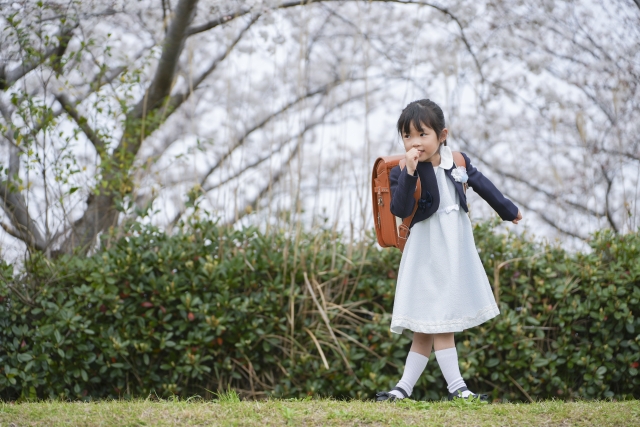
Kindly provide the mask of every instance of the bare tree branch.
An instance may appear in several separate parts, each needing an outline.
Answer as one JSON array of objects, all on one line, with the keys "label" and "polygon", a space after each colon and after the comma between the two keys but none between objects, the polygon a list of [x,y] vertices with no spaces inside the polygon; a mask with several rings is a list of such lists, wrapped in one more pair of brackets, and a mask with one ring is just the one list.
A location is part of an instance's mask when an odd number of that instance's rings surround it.
[{"label": "bare tree branch", "polygon": [[[105,71],[102,70],[96,74],[93,81],[89,85],[89,92],[80,100],[76,100],[76,105],[88,97],[91,93],[96,92],[104,86],[113,82],[113,80],[126,70],[128,68],[125,66],[120,66],[109,69]],[[142,56],[143,51],[141,50],[134,58],[135,61]]]},{"label": "bare tree branch", "polygon": [[4,66],[0,67],[0,90],[5,90],[11,87],[14,83],[48,59],[48,58],[61,52],[63,53],[74,29],[79,25],[77,23],[71,27],[63,29],[59,37],[60,41],[59,45],[49,47],[46,51],[39,55],[30,55],[26,61],[19,65],[8,71],[5,70]]},{"label": "bare tree branch", "polygon": [[102,140],[89,125],[87,119],[79,113],[73,104],[64,93],[61,93],[54,96],[67,113],[79,126],[94,146],[101,159],[103,158],[105,144]]},{"label": "bare tree branch", "polygon": [[640,161],[640,154],[636,153],[632,153],[619,151],[615,150],[611,150],[604,148],[599,149],[599,150],[605,153],[619,156],[626,157],[632,160],[639,161]]},{"label": "bare tree branch", "polygon": [[[275,153],[271,152],[267,155],[259,158],[249,164],[244,166],[240,172],[227,178],[224,180],[211,186],[203,186],[205,179],[202,179],[200,183],[203,193],[206,193],[215,189],[237,178],[247,171],[257,166],[271,157]],[[308,125],[296,135],[281,144],[275,152],[279,152],[287,143],[293,139],[297,139],[298,141],[288,158],[287,162],[284,163],[288,165],[292,158],[299,149],[299,146],[302,138],[307,131],[318,124],[320,122],[316,122]],[[169,223],[172,227],[176,224],[185,211],[185,207],[183,206]],[[274,184],[281,178],[278,176],[281,170],[274,176],[278,177],[275,182],[273,176],[270,182],[271,186]],[[253,202],[257,202],[256,198]]]},{"label": "bare tree branch", "polygon": [[[182,93],[178,93],[172,96],[163,108],[163,118],[169,115],[183,104],[194,92],[198,90],[203,82],[231,52],[236,45],[253,24],[258,20],[259,16],[258,14],[246,25],[232,41],[230,45],[216,58],[211,63],[209,67],[193,80],[188,91]],[[167,149],[168,145],[168,144],[158,149],[151,155],[148,158],[154,159],[159,157]]]},{"label": "bare tree branch", "polygon": [[[295,156],[298,152],[303,141],[303,137],[309,130],[318,125],[323,123],[327,116],[337,109],[354,100],[363,98],[367,93],[362,93],[351,97],[336,104],[330,109],[324,112],[321,117],[309,123],[295,136],[298,141],[296,145],[288,157],[286,162],[281,167],[262,188],[254,199],[245,205],[245,207],[239,213],[237,220],[239,220],[251,212],[256,210],[259,202],[268,192],[273,185],[277,184]],[[381,88],[375,88],[370,92],[377,92]],[[236,221],[232,221],[229,225]],[[174,223],[177,222],[178,217]]]},{"label": "bare tree branch", "polygon": [[[481,65],[466,36],[462,23],[455,14],[448,9],[437,4],[418,0],[369,0],[369,2],[396,3],[400,4],[425,6],[430,7],[439,11],[452,19],[460,29],[460,36],[467,50],[472,57],[483,82],[485,78],[483,74]],[[188,29],[187,34],[190,36],[202,32],[207,31],[241,16],[251,13],[252,7],[244,7],[230,13],[216,18],[205,23]],[[278,9],[282,9],[300,6],[305,6],[313,3],[338,2],[353,1],[351,0],[296,0],[294,1],[286,1],[274,7]]]},{"label": "bare tree branch", "polygon": [[[120,66],[103,72],[97,73],[92,82],[88,84],[89,88],[85,93],[74,101],[70,101],[65,97],[71,108],[76,109],[76,106],[80,104],[91,95],[99,90],[104,86],[111,83],[116,77],[126,70],[126,67]],[[42,121],[38,122],[36,126],[30,129],[31,135],[36,135],[48,123],[47,119]],[[52,112],[49,118],[51,119],[59,117],[62,113],[66,111],[64,107],[60,109]],[[9,118],[11,113],[8,109],[2,113],[5,117],[5,120],[9,121],[8,116]],[[0,109],[5,105],[0,103]],[[22,101],[21,99],[18,103]]]},{"label": "bare tree branch", "polygon": [[552,49],[543,44],[540,43],[540,40],[535,41],[532,39],[521,34],[516,35],[519,39],[524,41],[532,46],[539,48],[546,53],[560,59],[566,60],[575,64],[579,65],[583,67],[589,67],[590,65],[585,61],[581,60],[581,59],[566,55],[557,50]]},{"label": "bare tree branch", "polygon": [[[350,20],[341,15],[334,10],[330,7],[321,3],[320,3],[328,13],[330,17],[334,17],[345,23],[360,33],[360,35],[368,41],[370,46],[380,55],[384,57],[392,64],[395,62],[389,55],[389,52],[379,48],[372,43],[372,39],[369,34],[361,30],[360,30],[359,26],[354,23]],[[306,59],[309,60],[309,54],[312,49],[308,49],[308,51]]]},{"label": "bare tree branch", "polygon": [[[11,123],[11,118],[12,112],[8,106],[0,98],[0,113],[3,117],[6,123]],[[20,147],[16,145],[13,139],[13,133],[11,129],[7,128],[4,135],[6,141],[8,142],[10,146],[22,153],[24,150]],[[18,164],[12,166],[10,162],[10,176],[16,173]],[[14,160],[18,158],[10,158],[10,160]]]},{"label": "bare tree branch", "polygon": [[606,217],[610,225],[616,234],[620,232],[613,218],[611,211],[610,201],[609,199],[613,182],[613,180],[609,178],[605,166],[601,164],[600,166],[602,174],[607,184],[607,187],[605,197],[605,201]]},{"label": "bare tree branch", "polygon": [[[194,91],[197,90],[202,83],[217,67],[220,63],[226,59],[233,49],[251,27],[261,16],[257,14],[250,20],[221,54],[213,60],[209,67],[193,80],[192,85]],[[184,102],[191,96],[192,92],[190,90],[186,92],[173,95],[170,99],[165,108],[169,107],[173,110],[177,109]]]},{"label": "bare tree branch", "polygon": [[171,4],[170,0],[160,0],[162,1],[163,21],[163,27],[166,37],[166,31],[167,33],[168,26],[166,26],[167,18],[167,17],[171,12]]},{"label": "bare tree branch", "polygon": [[[106,8],[104,11],[95,13],[77,15],[76,18],[79,21],[90,18],[94,17],[109,16],[114,15],[118,12],[111,8]],[[54,20],[62,19],[62,18],[66,19],[70,18],[66,15],[54,15],[49,17],[38,20],[35,22],[39,24],[41,23]]]},{"label": "bare tree branch", "polygon": [[230,157],[233,152],[244,143],[249,136],[258,129],[264,127],[269,121],[283,113],[304,100],[312,97],[321,93],[327,93],[339,83],[335,81],[314,90],[306,93],[285,105],[280,109],[267,116],[261,121],[257,123],[246,131],[234,144],[232,144],[224,155],[220,157],[216,163],[210,167],[201,180],[203,182],[220,167],[225,160]]},{"label": "bare tree branch", "polygon": [[55,72],[59,76],[62,72],[63,64],[62,59],[67,49],[69,42],[73,36],[72,32],[67,32],[59,37],[60,42],[57,49],[53,54],[51,58],[51,67]]},{"label": "bare tree branch", "polygon": [[[208,192],[236,178],[245,171],[257,166],[269,158],[274,153],[270,153],[245,166],[239,174],[229,177],[223,181],[218,183],[214,186],[206,186],[205,182],[215,169],[219,167],[225,159],[229,157],[232,153],[244,143],[250,134],[263,127],[271,120],[289,109],[293,105],[303,100],[320,93],[326,92],[331,89],[324,85],[324,87],[312,92],[306,96],[301,97],[286,105],[281,109],[265,118],[258,124],[247,130],[239,140],[241,144],[234,144],[220,161],[201,178],[199,184],[204,192]],[[304,129],[295,136],[282,143],[275,152],[279,152],[291,139],[300,137],[313,127],[321,124],[321,121],[316,121],[306,125]],[[138,206],[142,205],[147,207],[151,205],[156,197],[154,196],[147,200],[140,198],[135,201]],[[170,222],[171,225],[175,225],[184,212],[182,208]],[[330,112],[343,105],[346,102],[342,102],[335,105],[322,116],[323,119]],[[348,99],[350,101],[359,97]],[[178,182],[171,185],[179,184]]]},{"label": "bare tree branch", "polygon": [[0,225],[8,234],[20,240],[23,240],[24,236],[19,233],[16,231],[11,227],[3,222],[1,222]]},{"label": "bare tree branch", "polygon": [[[327,116],[337,109],[352,101],[363,98],[366,94],[362,93],[348,98],[340,102],[335,104],[330,108],[323,112],[321,116],[314,120],[307,123],[304,128],[279,146],[277,152],[281,149],[290,141],[294,139],[298,141],[296,145],[290,154],[288,159],[278,172],[272,178],[269,185],[259,192],[256,198],[245,206],[254,208],[262,194],[271,186],[279,181],[284,168],[288,165],[299,149],[302,142],[302,137],[311,129],[323,123]],[[257,159],[252,164],[244,166],[239,173],[234,176],[229,177],[216,185],[207,187],[205,186],[206,176],[201,179],[200,183],[203,193],[211,191],[238,177],[248,170],[256,166],[271,157],[272,153]],[[184,213],[183,207],[174,217],[170,222],[171,226],[175,225]],[[369,93],[374,93],[380,90],[380,87],[371,89]],[[245,134],[242,138],[246,138],[249,134]]]},{"label": "bare tree branch", "polygon": [[245,204],[245,208],[239,211],[238,217],[226,224],[226,225],[230,225],[238,221],[248,214],[257,209],[258,202],[268,193],[269,189],[279,182],[293,159],[297,154],[300,148],[303,139],[301,136],[294,148],[289,155],[286,162],[280,168],[266,183],[259,191],[256,197],[249,203]]},{"label": "bare tree branch", "polygon": [[[605,212],[599,212],[588,207],[569,200],[563,199],[561,195],[554,194],[543,188],[533,183],[528,180],[514,174],[509,173],[499,168],[491,169],[496,173],[504,177],[518,182],[525,185],[535,191],[544,195],[552,200],[567,204],[594,216],[599,217],[605,216]],[[490,165],[490,163],[480,154],[470,148],[472,146],[466,138],[461,135],[457,135],[457,138],[464,142],[467,148],[465,150],[475,158],[485,165]]]},{"label": "bare tree branch", "polygon": [[0,180],[0,206],[6,213],[15,228],[14,232],[10,232],[11,235],[18,238],[26,243],[28,247],[43,251],[46,249],[46,243],[41,232],[29,214],[26,202],[22,194],[14,183],[6,180]]},{"label": "bare tree branch", "polygon": [[578,234],[571,230],[567,228],[562,227],[557,221],[546,214],[546,211],[532,207],[528,202],[523,199],[520,199],[516,197],[513,197],[513,200],[518,204],[524,207],[528,211],[534,212],[541,219],[548,224],[562,233],[567,235],[573,237],[583,240],[587,240],[589,235],[582,235]]},{"label": "bare tree branch", "polygon": [[[203,24],[189,28],[187,32],[189,36],[207,31],[221,25],[227,23],[232,20],[245,15],[251,13],[253,9],[252,7],[243,7],[234,11],[215,18]],[[337,2],[342,3],[355,0],[296,0],[292,1],[286,1],[272,7],[279,9],[283,9],[300,6],[305,6],[314,3]],[[406,4],[415,4],[433,7],[441,11],[445,8],[427,2],[408,0],[368,0],[371,2],[386,2]]]},{"label": "bare tree branch", "polygon": [[198,0],[180,0],[175,9],[174,17],[168,29],[164,42],[162,53],[158,63],[156,71],[151,83],[144,96],[135,107],[131,116],[135,118],[141,118],[148,112],[158,107],[159,103],[169,94],[174,81],[179,59],[182,52],[187,35],[186,34],[187,29],[195,14]]},{"label": "bare tree branch", "polygon": [[[229,156],[245,142],[250,135],[257,130],[262,128],[272,119],[286,111],[294,105],[310,97],[328,90],[325,85],[322,90],[313,91],[303,96],[298,98],[277,111],[271,114],[245,132],[242,137],[237,140],[227,151],[201,178],[199,184],[205,193],[210,191],[225,183],[224,181],[214,186],[204,188],[208,178]],[[314,120],[314,123],[307,124],[295,137],[299,138],[302,136],[310,129],[321,123]],[[271,156],[271,152],[269,155],[259,159],[253,165],[248,165],[243,168],[243,171],[249,170],[250,168],[258,165]],[[184,212],[184,207],[174,217],[169,224],[175,225]],[[225,181],[230,181],[236,177],[231,177]],[[287,143],[283,143],[278,149],[282,148]]]},{"label": "bare tree branch", "polygon": [[[20,161],[18,153],[22,149],[13,142],[13,135],[8,129],[3,136],[10,144],[10,152],[8,180],[0,182],[0,194],[2,198],[0,206],[7,214],[14,228],[2,226],[8,234],[23,241],[30,247],[44,251],[61,235],[66,233],[66,229],[57,233],[48,243],[42,235],[34,220],[30,217],[24,197],[19,191],[18,185],[13,182],[13,177],[17,177],[19,173]],[[123,71],[126,67],[117,67],[104,73],[98,73],[93,81],[89,84],[90,90],[74,102],[68,101],[70,106],[75,110],[75,105],[79,104],[90,95],[112,81]],[[0,110],[6,123],[11,123],[11,112],[0,102]],[[31,130],[31,134],[35,135],[47,124],[44,120]],[[51,114],[54,118],[60,115],[65,110],[61,109]]]},{"label": "bare tree branch", "polygon": [[300,138],[310,128],[307,126],[300,132],[296,135],[288,139],[284,142],[279,145],[276,150],[272,151],[265,155],[256,159],[252,162],[243,166],[241,170],[237,173],[229,176],[214,185],[204,185],[201,181],[201,185],[203,192],[208,192],[220,187],[240,177],[243,173],[256,167],[263,163],[265,161],[269,159],[275,154],[280,152],[291,140]]},{"label": "bare tree branch", "polygon": [[584,85],[562,76],[556,71],[549,67],[545,67],[545,70],[555,77],[575,87],[587,96],[605,115],[612,125],[616,125],[617,121],[616,119],[603,102],[594,95],[590,93]]},{"label": "bare tree branch", "polygon": [[[34,248],[40,250],[44,250],[46,243],[41,232],[29,214],[26,201],[20,190],[19,185],[13,182],[13,179],[19,176],[20,168],[19,148],[13,139],[13,134],[10,128],[7,128],[3,135],[6,140],[10,142],[9,149],[9,166],[6,180],[0,179],[0,206],[6,213],[14,227],[13,229],[3,227],[11,235],[18,238],[26,243],[29,248]],[[7,109],[3,106],[0,110],[6,123],[10,123],[11,116]]]}]

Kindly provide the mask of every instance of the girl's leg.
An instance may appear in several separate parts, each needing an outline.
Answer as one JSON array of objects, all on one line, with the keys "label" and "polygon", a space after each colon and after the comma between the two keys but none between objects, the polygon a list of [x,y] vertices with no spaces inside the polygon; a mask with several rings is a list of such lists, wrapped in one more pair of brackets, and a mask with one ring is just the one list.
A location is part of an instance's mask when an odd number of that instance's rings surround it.
[{"label": "girl's leg", "polygon": [[398,398],[403,398],[411,395],[415,384],[424,370],[427,364],[433,343],[433,335],[414,332],[412,345],[406,361],[403,376],[394,389],[389,392]]},{"label": "girl's leg", "polygon": [[447,333],[433,334],[433,342],[435,351],[447,349],[456,347],[455,346],[454,334],[453,332]]},{"label": "girl's leg", "polygon": [[415,352],[420,354],[428,358],[430,356],[432,347],[434,343],[434,334],[429,334],[414,332],[413,336],[413,340],[410,352]]},{"label": "girl's leg", "polygon": [[[434,334],[434,345],[436,358],[447,383],[449,393],[453,393],[462,388],[466,389],[466,385],[461,375],[458,363],[458,358],[457,351],[455,347],[454,334],[452,333]],[[461,392],[462,398],[474,394],[466,390]]]}]

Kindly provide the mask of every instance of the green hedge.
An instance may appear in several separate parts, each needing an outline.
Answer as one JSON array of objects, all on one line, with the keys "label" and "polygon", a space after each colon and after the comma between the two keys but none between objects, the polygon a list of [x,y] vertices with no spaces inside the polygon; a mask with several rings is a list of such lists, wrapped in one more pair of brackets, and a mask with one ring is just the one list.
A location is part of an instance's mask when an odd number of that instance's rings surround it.
[{"label": "green hedge", "polygon": [[[204,221],[186,223],[181,231],[170,236],[153,227],[136,225],[126,237],[104,239],[105,250],[91,257],[62,257],[53,261],[35,254],[17,276],[6,262],[0,265],[0,400],[43,398],[88,399],[172,394],[210,396],[210,392],[233,387],[246,397],[328,395],[371,399],[376,391],[392,388],[400,377],[410,343],[410,333],[400,336],[389,332],[395,277],[400,258],[398,250],[378,250],[372,235],[352,246],[324,229],[313,233],[279,231],[266,234],[252,227],[239,231]],[[492,285],[498,268],[500,317],[455,336],[463,375],[472,389],[492,394],[495,399],[522,400],[548,398],[640,398],[639,359],[640,233],[618,236],[605,230],[593,236],[590,253],[571,254],[553,246],[545,246],[528,237],[494,232],[495,223],[485,223],[474,226],[478,248]],[[414,391],[414,399],[439,399],[446,395],[445,383],[433,357]]]}]

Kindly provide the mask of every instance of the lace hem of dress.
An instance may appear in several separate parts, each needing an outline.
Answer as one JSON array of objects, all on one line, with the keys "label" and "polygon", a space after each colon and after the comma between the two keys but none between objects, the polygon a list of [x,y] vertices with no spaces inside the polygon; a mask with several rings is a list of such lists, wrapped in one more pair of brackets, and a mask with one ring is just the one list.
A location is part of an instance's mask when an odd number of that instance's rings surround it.
[{"label": "lace hem of dress", "polygon": [[403,317],[397,316],[392,318],[390,330],[394,333],[401,334],[405,328],[414,332],[427,333],[435,333],[458,332],[478,325],[500,314],[498,307],[494,304],[481,309],[475,316],[439,322],[420,322],[407,317]]}]

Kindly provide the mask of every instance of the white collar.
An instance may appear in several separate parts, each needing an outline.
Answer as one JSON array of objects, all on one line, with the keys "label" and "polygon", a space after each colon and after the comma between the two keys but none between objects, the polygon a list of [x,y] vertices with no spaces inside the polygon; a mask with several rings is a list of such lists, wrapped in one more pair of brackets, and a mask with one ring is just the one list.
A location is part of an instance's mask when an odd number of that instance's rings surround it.
[{"label": "white collar", "polygon": [[452,151],[451,150],[448,146],[442,145],[440,149],[440,153],[441,159],[440,163],[438,167],[440,167],[446,170],[450,169],[452,168],[454,164]]}]

